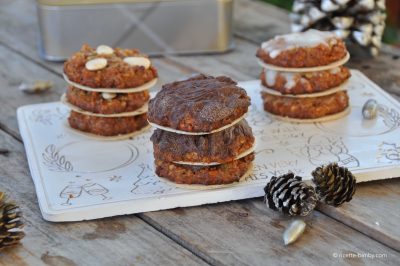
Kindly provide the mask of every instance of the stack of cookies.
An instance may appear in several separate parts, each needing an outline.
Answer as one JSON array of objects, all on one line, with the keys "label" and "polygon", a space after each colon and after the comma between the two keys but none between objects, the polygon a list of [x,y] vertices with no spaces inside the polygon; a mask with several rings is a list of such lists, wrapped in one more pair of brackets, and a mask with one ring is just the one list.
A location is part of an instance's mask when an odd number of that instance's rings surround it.
[{"label": "stack of cookies", "polygon": [[263,68],[260,78],[262,85],[262,96],[265,110],[271,114],[290,121],[303,121],[307,122],[326,121],[340,118],[349,113],[349,99],[345,84],[351,75],[349,69],[343,66],[349,58],[349,54],[343,41],[339,39],[330,32],[324,32],[311,29],[305,32],[277,36],[273,39],[263,43],[257,52],[259,63]]},{"label": "stack of cookies", "polygon": [[214,185],[228,184],[239,181],[242,176],[248,171],[254,158],[254,138],[252,131],[244,117],[248,111],[250,100],[245,90],[237,86],[236,82],[225,76],[216,77],[199,75],[189,79],[164,85],[161,90],[149,103],[148,121],[156,128],[151,138],[153,144],[156,170],[156,174],[173,182],[183,184]]},{"label": "stack of cookies", "polygon": [[95,49],[87,45],[83,45],[81,49],[64,63],[64,77],[69,85],[66,93],[62,97],[62,101],[72,109],[68,119],[70,127],[86,134],[111,138],[123,138],[131,136],[148,126],[147,115],[149,96],[149,89],[157,83],[157,72],[147,57],[136,50],[113,48],[103,45],[99,46]]}]

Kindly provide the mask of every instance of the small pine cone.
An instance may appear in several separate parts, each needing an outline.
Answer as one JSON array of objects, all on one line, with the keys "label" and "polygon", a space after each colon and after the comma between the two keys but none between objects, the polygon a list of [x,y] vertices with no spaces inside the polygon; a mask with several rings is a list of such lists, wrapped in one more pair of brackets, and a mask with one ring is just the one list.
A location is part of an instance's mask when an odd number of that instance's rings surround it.
[{"label": "small pine cone", "polygon": [[264,201],[268,207],[274,210],[278,210],[286,214],[293,216],[297,215],[306,216],[315,208],[317,201],[317,197],[314,188],[301,181],[302,178],[291,173],[290,173],[277,177],[273,176],[268,184],[264,187],[265,194]]},{"label": "small pine cone", "polygon": [[21,219],[21,213],[18,206],[13,203],[6,201],[5,193],[0,192],[0,250],[6,247],[12,246],[18,244],[25,235],[22,229],[24,225]]},{"label": "small pine cone", "polygon": [[332,163],[325,166],[317,167],[312,173],[313,178],[312,181],[314,182],[319,199],[321,201],[327,204],[332,205],[336,207],[342,204],[351,200],[355,192],[356,184],[356,179],[354,176],[347,168],[338,166],[338,163]]},{"label": "small pine cone", "polygon": [[330,31],[340,38],[363,48],[368,51],[371,55],[376,56],[381,48],[381,41],[385,26],[386,12],[385,0],[294,0],[290,17],[292,24],[292,32],[298,32],[305,31],[312,28],[324,31]]}]

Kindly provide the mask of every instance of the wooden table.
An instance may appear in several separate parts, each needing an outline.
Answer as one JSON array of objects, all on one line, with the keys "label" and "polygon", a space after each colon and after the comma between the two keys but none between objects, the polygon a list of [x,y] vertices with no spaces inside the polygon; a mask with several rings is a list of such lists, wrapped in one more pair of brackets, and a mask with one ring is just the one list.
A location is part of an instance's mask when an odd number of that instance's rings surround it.
[{"label": "wooden table", "polygon": [[[26,235],[21,246],[3,251],[0,255],[0,265],[141,265],[228,265],[264,265],[311,264],[332,265],[337,263],[355,265],[400,265],[400,179],[359,184],[353,200],[339,208],[321,207],[305,220],[308,224],[307,231],[300,240],[291,246],[285,247],[282,241],[282,233],[290,219],[266,208],[261,198],[181,209],[169,210],[90,221],[69,223],[50,223],[42,219],[17,125],[16,110],[21,105],[58,100],[65,87],[62,77],[62,64],[46,62],[39,58],[36,45],[37,29],[34,1],[14,0],[1,0],[0,8],[0,147],[11,150],[8,155],[0,155],[0,188],[20,204],[26,221]],[[235,34],[236,48],[233,52],[217,55],[189,56],[170,56],[153,60],[160,73],[161,83],[169,82],[199,72],[215,75],[224,74],[240,81],[258,78],[260,70],[254,56],[258,43],[277,34],[289,32],[288,14],[279,9],[256,1],[235,0]],[[377,59],[356,57],[351,59],[350,66],[360,70],[394,96],[400,99],[400,63],[398,51],[386,49]],[[39,79],[52,80],[56,88],[44,95],[26,95],[18,91],[18,86],[23,82],[31,82]],[[339,258],[334,254],[348,256],[360,254],[365,257]],[[379,258],[367,258],[373,255],[378,254]]]}]

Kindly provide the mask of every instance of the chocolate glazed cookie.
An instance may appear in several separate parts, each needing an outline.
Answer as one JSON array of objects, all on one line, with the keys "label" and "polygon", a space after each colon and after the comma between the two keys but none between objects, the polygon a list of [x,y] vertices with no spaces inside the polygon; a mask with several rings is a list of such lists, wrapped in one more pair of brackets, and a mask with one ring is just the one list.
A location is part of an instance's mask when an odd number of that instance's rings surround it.
[{"label": "chocolate glazed cookie", "polygon": [[203,75],[199,75],[189,79],[164,85],[159,93],[149,103],[149,107],[148,120],[152,123],[178,130],[190,132],[210,132],[230,124],[244,115],[248,110],[250,103],[250,99],[247,95],[245,90],[237,86],[235,82],[226,76],[215,77]]},{"label": "chocolate glazed cookie", "polygon": [[209,163],[213,162],[224,163],[234,160],[237,156],[253,147],[254,143],[254,137],[251,129],[247,122],[243,119],[238,123],[231,127],[222,131],[212,134],[196,136],[179,134],[156,129],[151,137],[153,144],[155,158],[169,162],[194,162]]}]

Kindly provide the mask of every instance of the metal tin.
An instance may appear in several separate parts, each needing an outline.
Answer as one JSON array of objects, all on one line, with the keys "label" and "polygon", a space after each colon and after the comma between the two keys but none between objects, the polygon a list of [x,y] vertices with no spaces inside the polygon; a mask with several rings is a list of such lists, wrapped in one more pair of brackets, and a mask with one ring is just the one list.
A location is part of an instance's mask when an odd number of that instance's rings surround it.
[{"label": "metal tin", "polygon": [[43,58],[54,61],[65,60],[85,42],[93,46],[104,44],[115,47],[122,47],[137,48],[150,55],[224,52],[233,47],[232,23],[233,9],[233,0],[152,0],[148,1],[122,0],[117,1],[107,0],[37,0],[38,19],[40,34],[40,53]]}]

